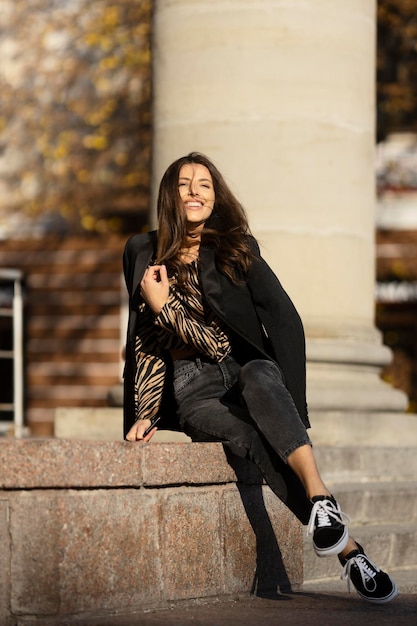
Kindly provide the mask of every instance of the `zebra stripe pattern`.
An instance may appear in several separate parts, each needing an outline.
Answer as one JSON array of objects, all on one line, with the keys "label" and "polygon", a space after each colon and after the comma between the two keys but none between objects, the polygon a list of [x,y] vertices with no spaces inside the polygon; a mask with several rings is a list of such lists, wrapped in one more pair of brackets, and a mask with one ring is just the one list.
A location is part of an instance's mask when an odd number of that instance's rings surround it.
[{"label": "zebra stripe pattern", "polygon": [[187,265],[189,274],[187,282],[188,291],[181,291],[174,277],[170,279],[170,287],[168,300],[156,318],[144,301],[139,307],[135,351],[137,365],[135,387],[136,419],[146,419],[157,415],[161,401],[164,385],[167,359],[171,350],[190,352],[190,348],[195,349],[196,353],[202,354],[220,362],[232,351],[225,327],[211,310],[204,306],[199,280],[198,265],[196,261]]}]

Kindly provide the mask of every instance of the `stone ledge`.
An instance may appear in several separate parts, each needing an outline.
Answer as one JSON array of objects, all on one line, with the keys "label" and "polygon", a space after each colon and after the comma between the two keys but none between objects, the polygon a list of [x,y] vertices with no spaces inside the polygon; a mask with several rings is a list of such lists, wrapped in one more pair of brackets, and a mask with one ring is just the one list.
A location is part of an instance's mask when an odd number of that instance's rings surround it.
[{"label": "stone ledge", "polygon": [[[87,488],[143,487],[176,485],[229,483],[236,481],[236,474],[228,462],[223,447],[220,443],[147,443],[74,441],[58,440],[6,440],[0,442],[0,465],[2,469],[0,477],[0,489]],[[236,459],[236,463],[245,471],[245,482],[262,482],[255,467]]]},{"label": "stone ledge", "polygon": [[300,588],[303,574],[303,541],[301,524],[262,482],[253,465],[235,457],[228,460],[221,444],[173,443],[169,444],[48,440],[0,440],[1,483],[0,496],[0,559],[3,565],[0,575],[0,624],[7,624],[45,618],[74,623],[83,615],[87,617],[119,615],[134,610],[167,606],[171,601],[246,594],[255,588],[259,594],[276,592],[280,588]]}]

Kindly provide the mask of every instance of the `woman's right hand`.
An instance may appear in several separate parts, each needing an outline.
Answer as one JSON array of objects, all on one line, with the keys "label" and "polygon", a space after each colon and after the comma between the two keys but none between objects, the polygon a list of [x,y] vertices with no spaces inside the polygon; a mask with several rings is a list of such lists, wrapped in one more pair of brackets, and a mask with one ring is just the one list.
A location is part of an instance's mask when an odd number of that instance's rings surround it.
[{"label": "woman's right hand", "polygon": [[167,301],[169,293],[169,284],[166,266],[164,265],[152,265],[147,268],[142,279],[140,294],[156,316],[158,315]]}]

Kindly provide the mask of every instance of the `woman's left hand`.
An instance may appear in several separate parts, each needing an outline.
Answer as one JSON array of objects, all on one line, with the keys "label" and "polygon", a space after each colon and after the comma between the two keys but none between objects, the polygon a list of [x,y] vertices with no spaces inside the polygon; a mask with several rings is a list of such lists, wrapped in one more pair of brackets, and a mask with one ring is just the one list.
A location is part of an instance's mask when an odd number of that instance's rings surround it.
[{"label": "woman's left hand", "polygon": [[156,426],[151,430],[149,434],[144,437],[144,434],[147,428],[151,427],[151,422],[148,418],[143,420],[139,420],[135,422],[129,431],[126,436],[126,441],[142,441],[146,442],[150,440],[158,429]]}]

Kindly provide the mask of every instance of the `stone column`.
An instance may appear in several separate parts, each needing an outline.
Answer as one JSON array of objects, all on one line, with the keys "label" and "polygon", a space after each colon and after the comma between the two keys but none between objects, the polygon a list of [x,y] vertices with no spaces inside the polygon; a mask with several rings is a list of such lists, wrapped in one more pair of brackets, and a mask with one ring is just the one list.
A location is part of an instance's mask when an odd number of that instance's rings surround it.
[{"label": "stone column", "polygon": [[308,375],[308,397],[311,412],[362,414],[404,410],[406,397],[379,380],[379,369],[391,358],[374,326],[374,145],[375,105],[374,100],[376,0],[236,0],[226,3],[222,0],[156,0],[154,20],[154,167],[153,171],[155,191],[163,170],[172,160],[192,150],[202,151],[215,161],[247,209],[250,223],[264,254],[290,294],[304,320],[307,337]]}]

